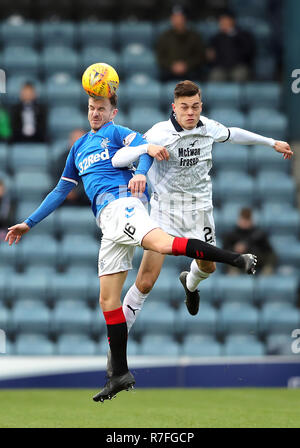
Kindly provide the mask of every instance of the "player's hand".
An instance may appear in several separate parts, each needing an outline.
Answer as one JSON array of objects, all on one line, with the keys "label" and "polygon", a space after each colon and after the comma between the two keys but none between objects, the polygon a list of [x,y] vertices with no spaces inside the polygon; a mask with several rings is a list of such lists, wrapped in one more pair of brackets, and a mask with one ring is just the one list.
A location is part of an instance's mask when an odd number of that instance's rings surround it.
[{"label": "player's hand", "polygon": [[144,192],[146,187],[146,176],[141,174],[136,174],[138,175],[134,175],[128,184],[128,188],[131,192],[132,195],[136,197],[140,197]]},{"label": "player's hand", "polygon": [[157,145],[151,144],[149,144],[147,153],[152,157],[158,160],[159,161],[165,160],[169,160],[169,153],[165,147]]},{"label": "player's hand", "polygon": [[23,234],[27,233],[30,229],[30,228],[24,221],[23,223],[17,224],[9,228],[8,227],[8,232],[5,238],[5,241],[8,241],[10,247],[15,241],[15,244],[18,244]]},{"label": "player's hand", "polygon": [[275,141],[275,144],[274,149],[278,152],[283,154],[284,155],[284,159],[291,159],[292,155],[293,157],[293,152],[290,147],[290,146],[287,142],[281,141]]}]

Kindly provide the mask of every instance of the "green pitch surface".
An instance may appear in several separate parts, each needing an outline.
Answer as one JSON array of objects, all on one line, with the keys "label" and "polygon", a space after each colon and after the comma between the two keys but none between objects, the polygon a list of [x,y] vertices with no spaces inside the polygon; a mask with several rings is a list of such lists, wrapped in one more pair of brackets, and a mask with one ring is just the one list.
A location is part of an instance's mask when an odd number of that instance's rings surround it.
[{"label": "green pitch surface", "polygon": [[83,389],[28,390],[6,390],[0,391],[0,428],[7,428],[77,428],[181,428],[288,428],[300,428],[300,390],[283,389],[138,389],[134,392],[121,392],[115,399],[101,403],[92,402],[92,396],[98,391]]}]

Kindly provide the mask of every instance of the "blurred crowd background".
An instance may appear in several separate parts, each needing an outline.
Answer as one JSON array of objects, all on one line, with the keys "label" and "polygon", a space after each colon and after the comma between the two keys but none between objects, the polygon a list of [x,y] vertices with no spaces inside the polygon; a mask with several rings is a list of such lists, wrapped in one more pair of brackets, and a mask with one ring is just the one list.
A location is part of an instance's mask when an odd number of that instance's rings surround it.
[{"label": "blurred crowd background", "polygon": [[[81,88],[81,75],[88,65],[100,61],[114,65],[120,76],[118,123],[143,133],[156,122],[168,119],[174,86],[181,79],[191,79],[199,83],[203,93],[204,114],[229,126],[237,126],[280,140],[289,140],[288,120],[283,99],[283,0],[214,0],[188,1],[126,0],[54,1],[46,0],[2,0],[0,15],[0,67],[6,73],[6,93],[0,95],[0,326],[8,335],[8,354],[73,354],[90,355],[107,353],[105,327],[98,309],[98,283],[96,265],[100,236],[81,185],[71,192],[63,206],[36,227],[18,246],[8,247],[4,240],[8,226],[25,219],[58,181],[70,147],[87,129],[87,96]],[[296,180],[293,174],[293,162],[283,160],[278,154],[266,147],[243,147],[226,143],[214,145],[212,171],[216,227],[218,245],[242,252],[256,252],[259,258],[258,276],[251,278],[220,266],[211,279],[201,283],[201,310],[195,319],[187,314],[180,285],[173,280],[188,263],[183,259],[167,258],[162,273],[133,329],[129,344],[129,354],[150,354],[202,356],[290,354],[291,332],[300,325],[299,303],[300,227]],[[142,254],[137,248],[133,272],[129,273],[124,292],[134,281]]]}]

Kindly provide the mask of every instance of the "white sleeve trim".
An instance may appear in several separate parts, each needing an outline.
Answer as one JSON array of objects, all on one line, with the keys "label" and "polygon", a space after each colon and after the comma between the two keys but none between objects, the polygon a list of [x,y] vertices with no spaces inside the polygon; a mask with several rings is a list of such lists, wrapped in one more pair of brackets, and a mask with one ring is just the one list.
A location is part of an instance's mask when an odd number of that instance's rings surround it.
[{"label": "white sleeve trim", "polygon": [[73,179],[65,177],[61,177],[62,180],[68,181],[74,183],[76,185],[78,185],[78,182]]},{"label": "white sleeve trim", "polygon": [[239,128],[229,128],[230,132],[230,134],[229,141],[232,143],[246,145],[257,145],[259,144],[268,146],[273,147],[275,146],[275,140],[271,138],[265,137],[243,129]]},{"label": "white sleeve trim", "polygon": [[135,147],[131,146],[126,146],[121,148],[116,152],[111,161],[112,161],[112,165],[116,168],[126,167],[138,159],[142,154],[146,154],[148,150],[148,144],[144,144]]}]

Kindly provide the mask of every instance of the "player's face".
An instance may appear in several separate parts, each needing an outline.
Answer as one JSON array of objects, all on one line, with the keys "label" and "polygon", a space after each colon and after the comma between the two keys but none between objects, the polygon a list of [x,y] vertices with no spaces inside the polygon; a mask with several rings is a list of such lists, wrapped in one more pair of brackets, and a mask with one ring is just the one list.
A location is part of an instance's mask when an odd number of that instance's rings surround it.
[{"label": "player's face", "polygon": [[200,114],[202,111],[202,103],[200,98],[198,94],[194,96],[190,97],[180,97],[176,99],[172,105],[174,111],[176,115],[176,119],[182,128],[189,130],[195,128],[200,118]]},{"label": "player's face", "polygon": [[103,98],[99,99],[89,98],[88,109],[88,119],[92,130],[97,131],[105,124],[112,120],[117,114],[118,110],[113,107],[110,102],[109,98]]}]

